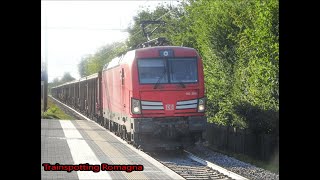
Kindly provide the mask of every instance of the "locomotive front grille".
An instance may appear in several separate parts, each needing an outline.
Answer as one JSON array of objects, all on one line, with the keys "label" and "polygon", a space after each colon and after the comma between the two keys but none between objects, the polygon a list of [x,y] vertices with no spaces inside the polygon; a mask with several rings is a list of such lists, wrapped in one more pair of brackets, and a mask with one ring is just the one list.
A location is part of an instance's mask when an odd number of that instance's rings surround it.
[{"label": "locomotive front grille", "polygon": [[[141,106],[142,110],[164,110],[163,103],[159,101],[141,101]],[[176,109],[178,110],[189,109],[193,109],[197,108],[198,104],[198,99],[192,99],[194,100],[178,101],[176,104]]]},{"label": "locomotive front grille", "polygon": [[164,110],[163,105],[163,103],[158,101],[141,101],[141,106],[142,110]]},{"label": "locomotive front grille", "polygon": [[182,101],[178,101],[176,104],[176,108],[177,110],[186,109],[192,109],[197,108],[198,102],[198,100],[196,99],[192,100]]}]

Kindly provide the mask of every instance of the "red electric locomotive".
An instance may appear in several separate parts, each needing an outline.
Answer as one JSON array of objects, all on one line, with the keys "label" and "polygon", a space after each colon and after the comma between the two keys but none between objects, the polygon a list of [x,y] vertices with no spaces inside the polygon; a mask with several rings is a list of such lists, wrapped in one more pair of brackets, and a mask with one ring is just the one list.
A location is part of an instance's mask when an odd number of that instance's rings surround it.
[{"label": "red electric locomotive", "polygon": [[121,137],[145,149],[169,149],[181,147],[192,143],[201,138],[206,126],[205,108],[205,93],[203,67],[202,61],[196,50],[192,48],[172,46],[158,46],[138,49],[127,52],[125,55],[116,58],[106,64],[101,74],[102,107],[103,117],[101,124],[112,131],[116,132]]}]

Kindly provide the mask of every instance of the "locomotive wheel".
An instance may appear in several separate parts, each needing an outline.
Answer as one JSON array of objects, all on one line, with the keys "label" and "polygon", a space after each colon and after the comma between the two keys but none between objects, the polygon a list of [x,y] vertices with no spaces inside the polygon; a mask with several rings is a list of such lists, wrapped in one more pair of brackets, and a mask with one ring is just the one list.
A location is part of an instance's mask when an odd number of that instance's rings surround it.
[{"label": "locomotive wheel", "polygon": [[109,123],[107,119],[103,118],[102,123],[104,128],[109,129]]},{"label": "locomotive wheel", "polygon": [[121,134],[122,139],[127,140],[127,132],[125,126],[122,126],[121,131],[122,129]]},{"label": "locomotive wheel", "polygon": [[102,118],[100,120],[100,124],[102,127],[106,127],[105,126],[106,119]]},{"label": "locomotive wheel", "polygon": [[127,133],[127,139],[130,144],[132,144],[131,132]]}]

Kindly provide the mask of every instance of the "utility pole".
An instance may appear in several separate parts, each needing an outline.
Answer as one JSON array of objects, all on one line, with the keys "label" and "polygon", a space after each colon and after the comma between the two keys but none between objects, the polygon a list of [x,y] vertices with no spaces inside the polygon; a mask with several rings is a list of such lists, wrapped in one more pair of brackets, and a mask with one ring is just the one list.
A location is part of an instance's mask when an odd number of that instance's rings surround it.
[{"label": "utility pole", "polygon": [[44,79],[44,86],[43,90],[44,90],[43,94],[44,98],[43,96],[44,107],[44,111],[48,110],[47,109],[47,104],[48,88],[48,79],[47,64],[47,60],[45,63]]},{"label": "utility pole", "polygon": [[48,43],[47,30],[48,30],[47,25],[47,19],[46,12],[44,12],[45,16],[45,62],[44,79],[44,91],[43,93],[44,111],[48,110],[47,109],[47,104],[48,88],[48,49],[47,45],[48,47]]}]

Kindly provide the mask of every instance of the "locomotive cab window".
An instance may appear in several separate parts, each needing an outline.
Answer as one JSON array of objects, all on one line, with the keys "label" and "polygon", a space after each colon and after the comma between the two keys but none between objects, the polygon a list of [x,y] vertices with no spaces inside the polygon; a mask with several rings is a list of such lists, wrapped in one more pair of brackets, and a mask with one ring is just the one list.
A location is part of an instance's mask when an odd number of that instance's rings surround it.
[{"label": "locomotive cab window", "polygon": [[197,67],[197,62],[195,58],[175,58],[173,59],[168,59],[169,64],[170,68],[170,82],[173,83],[181,83],[179,82],[188,83],[193,83],[197,82],[198,78]]},{"label": "locomotive cab window", "polygon": [[163,59],[141,59],[139,60],[138,61],[139,80],[141,84],[157,83],[159,80],[159,83],[168,83],[168,79],[166,75],[167,70],[166,63]]},{"label": "locomotive cab window", "polygon": [[197,58],[169,58],[167,59],[139,59],[138,62],[139,81],[141,84],[168,83],[198,83]]}]

